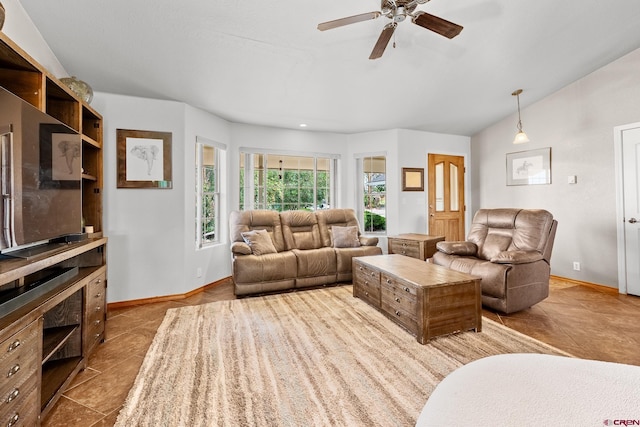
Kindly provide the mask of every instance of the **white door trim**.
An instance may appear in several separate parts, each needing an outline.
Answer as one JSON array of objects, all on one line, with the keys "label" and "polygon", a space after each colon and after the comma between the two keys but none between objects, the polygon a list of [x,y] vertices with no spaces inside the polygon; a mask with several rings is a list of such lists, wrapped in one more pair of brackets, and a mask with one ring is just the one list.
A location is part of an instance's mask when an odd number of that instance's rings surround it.
[{"label": "white door trim", "polygon": [[617,240],[618,283],[619,293],[626,294],[627,290],[626,251],[624,223],[625,225],[624,211],[623,164],[622,151],[623,135],[624,131],[637,128],[640,128],[640,122],[636,123],[618,126],[614,127],[614,144],[615,166],[616,200],[616,218]]}]

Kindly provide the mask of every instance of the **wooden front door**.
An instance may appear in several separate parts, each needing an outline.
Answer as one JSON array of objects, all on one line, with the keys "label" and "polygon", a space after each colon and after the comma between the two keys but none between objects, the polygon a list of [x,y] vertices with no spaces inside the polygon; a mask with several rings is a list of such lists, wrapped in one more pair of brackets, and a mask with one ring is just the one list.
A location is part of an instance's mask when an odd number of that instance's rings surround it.
[{"label": "wooden front door", "polygon": [[445,236],[446,241],[456,241],[465,240],[464,220],[465,216],[464,193],[464,157],[436,154],[428,154],[428,203],[429,235],[436,235]]}]

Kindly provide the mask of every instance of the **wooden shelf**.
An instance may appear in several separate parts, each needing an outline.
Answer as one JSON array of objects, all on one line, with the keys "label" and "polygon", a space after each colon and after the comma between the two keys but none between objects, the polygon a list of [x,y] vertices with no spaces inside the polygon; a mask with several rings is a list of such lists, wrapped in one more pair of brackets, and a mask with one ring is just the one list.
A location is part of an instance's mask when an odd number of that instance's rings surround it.
[{"label": "wooden shelf", "polygon": [[42,371],[41,407],[41,409],[44,409],[68,379],[71,378],[72,374],[80,370],[82,366],[83,358],[80,356],[46,362],[43,366]]},{"label": "wooden shelf", "polygon": [[101,148],[101,144],[92,138],[84,134],[83,133],[82,138],[83,142],[88,144],[94,147],[95,148],[99,149]]},{"label": "wooden shelf", "polygon": [[82,179],[84,180],[93,181],[97,181],[97,177],[89,174],[83,173],[82,175]]},{"label": "wooden shelf", "polygon": [[60,327],[48,328],[44,330],[43,343],[43,363],[46,363],[52,355],[66,343],[75,331],[79,329],[80,325],[69,325]]}]

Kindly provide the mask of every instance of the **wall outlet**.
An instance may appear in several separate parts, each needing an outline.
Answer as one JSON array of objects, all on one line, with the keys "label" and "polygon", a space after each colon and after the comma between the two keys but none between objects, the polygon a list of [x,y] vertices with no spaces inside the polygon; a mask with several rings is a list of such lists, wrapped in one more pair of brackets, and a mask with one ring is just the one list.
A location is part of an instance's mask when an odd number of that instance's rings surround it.
[{"label": "wall outlet", "polygon": [[[202,277],[202,268],[198,267],[196,271],[196,275],[198,278]],[[574,264],[575,266],[575,263]]]},{"label": "wall outlet", "polygon": [[573,264],[573,270],[578,271],[582,270],[581,269],[580,262],[574,261]]}]

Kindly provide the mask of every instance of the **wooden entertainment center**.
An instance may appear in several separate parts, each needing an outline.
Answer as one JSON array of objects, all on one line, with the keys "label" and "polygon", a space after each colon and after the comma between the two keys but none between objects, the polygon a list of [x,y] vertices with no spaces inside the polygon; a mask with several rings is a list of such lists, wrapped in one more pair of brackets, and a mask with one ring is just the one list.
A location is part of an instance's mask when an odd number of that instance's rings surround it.
[{"label": "wooden entertainment center", "polygon": [[102,116],[5,35],[0,32],[0,85],[37,108],[77,131],[82,138],[82,215],[85,225],[93,227],[93,232],[75,241],[45,245],[40,254],[36,253],[24,259],[1,257],[0,262],[0,295],[18,293],[28,290],[9,301],[0,301],[0,426],[39,425],[42,418],[46,416],[78,372],[85,368],[89,355],[105,337],[106,305],[106,239],[102,234],[103,139]]}]

